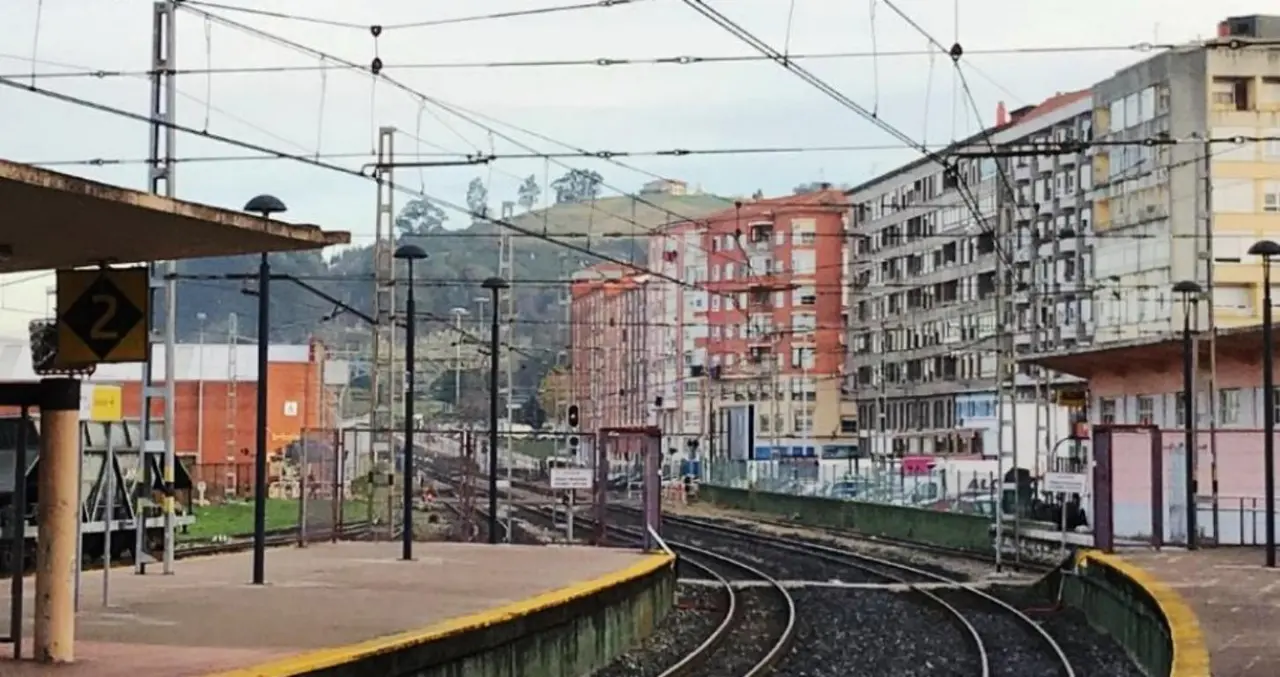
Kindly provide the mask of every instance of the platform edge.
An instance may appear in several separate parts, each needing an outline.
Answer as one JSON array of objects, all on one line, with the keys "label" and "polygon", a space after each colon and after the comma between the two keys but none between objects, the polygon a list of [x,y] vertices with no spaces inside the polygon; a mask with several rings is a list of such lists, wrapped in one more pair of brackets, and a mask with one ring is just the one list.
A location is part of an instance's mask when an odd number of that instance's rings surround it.
[{"label": "platform edge", "polygon": [[1129,579],[1147,592],[1156,603],[1168,624],[1171,638],[1173,659],[1169,677],[1211,677],[1210,658],[1204,636],[1197,616],[1181,595],[1149,571],[1120,557],[1093,550],[1080,552],[1081,561],[1092,561],[1112,569]]},{"label": "platform edge", "polygon": [[314,650],[243,668],[209,674],[204,677],[296,677],[316,671],[351,663],[374,656],[406,649],[459,634],[478,630],[571,602],[646,576],[674,563],[676,558],[664,552],[645,556],[630,566],[593,579],[545,592],[501,607],[437,622],[422,628],[337,647]]}]

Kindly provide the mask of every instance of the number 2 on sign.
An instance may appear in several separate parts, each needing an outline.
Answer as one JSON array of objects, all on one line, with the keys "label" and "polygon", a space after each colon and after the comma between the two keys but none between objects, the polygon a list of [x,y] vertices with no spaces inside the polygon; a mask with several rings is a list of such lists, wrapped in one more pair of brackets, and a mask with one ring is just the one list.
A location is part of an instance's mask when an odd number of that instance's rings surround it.
[{"label": "number 2 on sign", "polygon": [[110,341],[119,339],[119,332],[105,328],[115,317],[117,313],[117,298],[107,294],[97,294],[92,296],[91,300],[95,306],[101,309],[101,313],[90,329],[89,335],[92,340],[103,340]]}]

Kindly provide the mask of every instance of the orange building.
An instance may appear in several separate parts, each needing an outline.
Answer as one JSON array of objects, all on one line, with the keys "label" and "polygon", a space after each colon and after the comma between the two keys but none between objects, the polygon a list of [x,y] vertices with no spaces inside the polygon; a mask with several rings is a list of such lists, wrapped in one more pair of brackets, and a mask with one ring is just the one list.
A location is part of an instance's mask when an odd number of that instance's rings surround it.
[{"label": "orange building", "polygon": [[[175,452],[189,464],[212,465],[251,463],[255,443],[257,382],[256,345],[202,344],[181,344],[176,347]],[[334,427],[337,391],[347,384],[347,363],[327,359],[323,345],[271,345],[268,369],[269,386],[267,427],[270,453],[278,453],[308,430]],[[113,384],[122,386],[125,419],[139,419],[141,408],[141,364],[101,365],[87,381],[96,384]],[[27,343],[0,341],[0,381],[29,381],[37,378],[32,370]],[[163,385],[164,364],[162,352],[157,351],[155,369],[158,387]],[[153,421],[163,421],[163,400],[154,402]]]}]

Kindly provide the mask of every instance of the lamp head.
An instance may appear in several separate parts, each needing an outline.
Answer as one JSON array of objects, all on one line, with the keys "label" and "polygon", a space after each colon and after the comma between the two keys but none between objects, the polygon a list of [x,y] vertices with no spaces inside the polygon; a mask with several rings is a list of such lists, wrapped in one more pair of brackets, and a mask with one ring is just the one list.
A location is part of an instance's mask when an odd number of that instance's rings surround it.
[{"label": "lamp head", "polygon": [[1198,295],[1203,291],[1201,285],[1192,280],[1182,280],[1173,285],[1172,290],[1174,293],[1184,295]]},{"label": "lamp head", "polygon": [[1259,256],[1266,258],[1274,257],[1280,254],[1280,245],[1271,240],[1259,240],[1252,245],[1248,250],[1248,254],[1255,256]]},{"label": "lamp head", "polygon": [[500,277],[494,277],[486,278],[482,284],[483,288],[494,291],[504,289],[509,287],[507,281]]},{"label": "lamp head", "polygon": [[247,202],[242,210],[261,215],[265,218],[269,218],[271,214],[282,213],[287,211],[285,204],[278,198],[272,195],[266,194],[261,194],[254,197]]},{"label": "lamp head", "polygon": [[427,253],[419,246],[414,244],[405,244],[400,246],[394,251],[393,256],[396,259],[412,261],[421,260],[428,257]]}]

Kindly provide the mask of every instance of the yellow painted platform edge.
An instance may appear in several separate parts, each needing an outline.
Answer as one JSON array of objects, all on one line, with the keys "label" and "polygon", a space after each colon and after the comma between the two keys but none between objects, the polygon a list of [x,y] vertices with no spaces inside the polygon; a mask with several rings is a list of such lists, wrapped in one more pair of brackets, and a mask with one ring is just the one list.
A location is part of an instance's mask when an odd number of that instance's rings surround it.
[{"label": "yellow painted platform edge", "polygon": [[1169,626],[1173,655],[1170,677],[1210,677],[1210,658],[1202,631],[1197,616],[1181,595],[1150,572],[1117,556],[1095,551],[1081,551],[1080,561],[1093,561],[1116,571],[1147,591],[1154,600]]},{"label": "yellow painted platform edge", "polygon": [[596,594],[621,584],[644,577],[674,562],[673,556],[664,553],[645,556],[630,566],[593,579],[556,589],[500,607],[468,615],[443,620],[422,628],[342,646],[311,651],[244,668],[211,674],[205,677],[292,677],[314,671],[346,664],[377,655],[402,650],[441,639],[499,624]]}]

